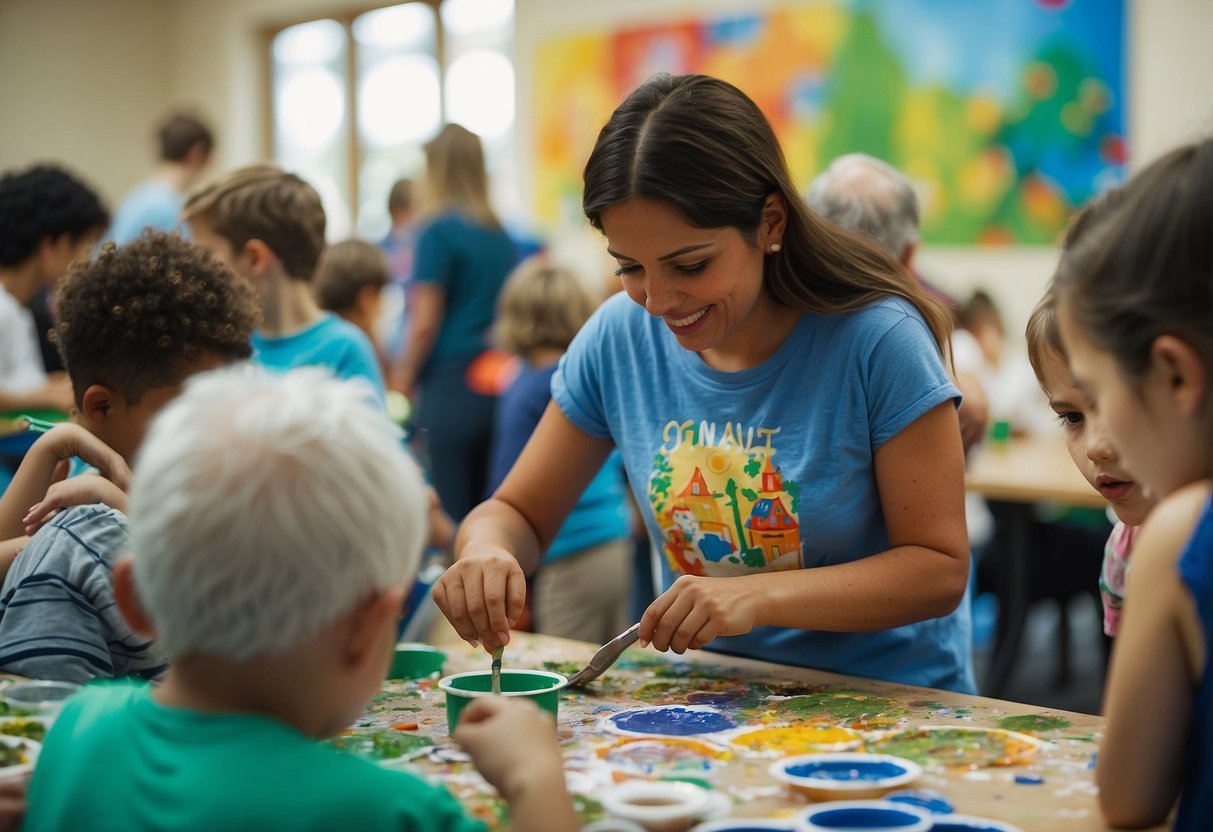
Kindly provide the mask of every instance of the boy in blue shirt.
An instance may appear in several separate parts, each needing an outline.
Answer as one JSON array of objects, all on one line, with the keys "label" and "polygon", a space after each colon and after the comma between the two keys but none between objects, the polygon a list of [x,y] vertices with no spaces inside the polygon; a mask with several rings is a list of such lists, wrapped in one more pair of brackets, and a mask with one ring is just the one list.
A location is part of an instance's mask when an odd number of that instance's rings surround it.
[{"label": "boy in blue shirt", "polygon": [[[46,739],[29,792],[26,830],[90,828],[100,820],[116,829],[481,830],[446,791],[403,771],[391,770],[316,743],[343,730],[379,689],[393,654],[397,613],[426,538],[427,496],[419,473],[402,448],[396,428],[348,384],[306,369],[270,377],[262,371],[211,373],[197,379],[157,418],[142,449],[130,501],[134,552],[115,566],[116,600],[134,628],[160,644],[173,663],[162,686],[95,683],[67,704]],[[462,715],[455,737],[508,802],[514,828],[540,832],[577,829],[552,720],[528,702],[493,697],[475,701]]]},{"label": "boy in blue shirt", "polygon": [[363,378],[370,382],[380,402],[384,397],[383,377],[370,340],[356,326],[320,308],[313,295],[312,283],[325,242],[325,213],[318,194],[307,182],[274,166],[262,164],[243,167],[198,190],[187,199],[182,213],[194,240],[251,282],[261,303],[262,322],[252,341],[259,362],[272,369],[290,369],[303,366],[324,366],[339,378]]}]

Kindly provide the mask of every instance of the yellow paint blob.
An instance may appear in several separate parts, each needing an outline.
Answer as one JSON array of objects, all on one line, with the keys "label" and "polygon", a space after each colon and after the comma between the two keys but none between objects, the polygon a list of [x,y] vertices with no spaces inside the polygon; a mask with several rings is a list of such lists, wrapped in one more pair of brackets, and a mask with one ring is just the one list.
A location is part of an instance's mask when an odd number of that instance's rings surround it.
[{"label": "yellow paint blob", "polygon": [[861,735],[852,730],[838,726],[809,724],[780,727],[762,728],[735,737],[732,742],[737,745],[757,751],[769,751],[784,755],[792,755],[858,747],[862,741]]}]

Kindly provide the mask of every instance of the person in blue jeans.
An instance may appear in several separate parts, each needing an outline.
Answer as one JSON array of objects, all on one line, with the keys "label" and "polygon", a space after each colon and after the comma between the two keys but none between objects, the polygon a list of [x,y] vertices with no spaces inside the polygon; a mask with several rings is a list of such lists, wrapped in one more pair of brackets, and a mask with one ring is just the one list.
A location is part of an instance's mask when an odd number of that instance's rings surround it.
[{"label": "person in blue jeans", "polygon": [[659,594],[640,620],[639,640],[677,653],[700,648],[908,684],[972,692],[968,584],[969,552],[963,509],[963,454],[956,408],[960,395],[949,380],[942,357],[949,317],[875,242],[812,215],[793,186],[773,131],[759,108],[736,87],[709,77],[658,75],[629,95],[602,130],[585,169],[584,212],[606,238],[625,291],[605,303],[575,337],[552,379],[552,400],[531,440],[496,493],[465,519],[456,538],[456,561],[435,587],[435,599],[461,636],[491,649],[509,640],[508,629],[522,611],[526,578],[603,461],[618,448],[652,543]]},{"label": "person in blue jeans", "polygon": [[483,497],[487,481],[487,461],[496,399],[492,392],[475,389],[468,383],[473,361],[485,351],[498,293],[517,261],[517,249],[489,204],[487,175],[480,138],[459,125],[449,124],[425,146],[426,170],[422,184],[423,204],[406,311],[407,333],[402,356],[393,369],[390,386],[416,402],[413,418],[414,440],[443,506],[457,523]]},{"label": "person in blue jeans", "polygon": [[[532,606],[535,632],[602,644],[626,628],[632,567],[628,504],[620,455],[612,453],[590,483],[548,547],[533,581]],[[497,404],[489,474],[490,492],[499,486],[522,451],[551,399],[550,384],[561,356],[594,309],[594,302],[572,272],[535,256],[521,264],[508,279],[500,296],[494,334],[497,345],[521,359],[522,367]]]}]

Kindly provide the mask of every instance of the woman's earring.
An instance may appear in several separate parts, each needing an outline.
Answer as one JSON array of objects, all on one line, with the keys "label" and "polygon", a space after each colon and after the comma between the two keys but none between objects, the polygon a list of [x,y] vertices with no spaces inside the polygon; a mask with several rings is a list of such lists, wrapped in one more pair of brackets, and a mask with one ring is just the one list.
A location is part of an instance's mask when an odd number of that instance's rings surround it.
[{"label": "woman's earring", "polygon": [[774,254],[780,252],[782,247],[781,244],[777,242],[774,242],[769,245],[769,253]]}]

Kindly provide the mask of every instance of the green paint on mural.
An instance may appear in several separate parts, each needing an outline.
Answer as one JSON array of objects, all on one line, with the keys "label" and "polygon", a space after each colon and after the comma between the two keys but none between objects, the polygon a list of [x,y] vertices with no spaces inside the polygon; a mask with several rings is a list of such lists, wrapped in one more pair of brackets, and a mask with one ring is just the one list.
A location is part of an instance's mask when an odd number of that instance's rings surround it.
[{"label": "green paint on mural", "polygon": [[1068,718],[1043,713],[1041,714],[1034,714],[1011,716],[1000,719],[997,724],[1003,729],[1024,732],[1042,732],[1058,730],[1069,727],[1072,723]]}]

